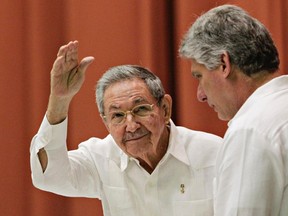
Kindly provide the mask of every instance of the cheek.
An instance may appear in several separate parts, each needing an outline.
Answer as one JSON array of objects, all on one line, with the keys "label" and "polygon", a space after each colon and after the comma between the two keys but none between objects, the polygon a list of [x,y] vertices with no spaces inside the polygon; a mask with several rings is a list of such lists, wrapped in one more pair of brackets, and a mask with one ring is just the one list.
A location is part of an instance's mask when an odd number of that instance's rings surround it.
[{"label": "cheek", "polygon": [[201,82],[201,88],[206,91],[207,91],[212,88],[210,87],[213,86],[213,83],[210,83],[212,82],[206,79],[203,79]]},{"label": "cheek", "polygon": [[120,129],[115,128],[111,130],[110,128],[110,133],[114,140],[116,141],[117,145],[121,144],[122,146],[122,139],[124,134],[124,130],[119,128]]},{"label": "cheek", "polygon": [[161,122],[162,118],[157,114],[151,114],[147,120],[147,123],[150,123],[148,124],[155,127],[160,124],[161,124]]},{"label": "cheek", "polygon": [[157,137],[162,133],[163,129],[165,126],[165,121],[164,117],[158,116],[160,115],[152,114],[151,115],[147,120],[147,124],[145,125],[147,128],[152,134],[152,136],[156,136]]},{"label": "cheek", "polygon": [[210,100],[211,98],[209,97],[213,97],[213,98],[218,95],[219,91],[219,90],[221,87],[221,83],[216,79],[205,79],[207,80],[203,80],[203,83],[202,81],[201,86],[203,90],[208,97]]}]

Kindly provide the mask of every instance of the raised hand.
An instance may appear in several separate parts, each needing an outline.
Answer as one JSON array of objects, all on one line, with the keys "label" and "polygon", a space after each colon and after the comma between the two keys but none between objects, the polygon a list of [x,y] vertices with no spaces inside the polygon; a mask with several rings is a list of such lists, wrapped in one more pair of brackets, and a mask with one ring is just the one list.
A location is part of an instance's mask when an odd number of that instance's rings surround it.
[{"label": "raised hand", "polygon": [[73,41],[61,47],[58,52],[57,57],[53,65],[51,72],[51,89],[49,101],[47,111],[47,116],[48,120],[51,124],[55,124],[60,122],[65,119],[68,113],[69,105],[73,97],[80,89],[84,81],[86,68],[91,64],[94,59],[93,57],[86,57],[82,59],[80,63],[78,63],[78,41]]},{"label": "raised hand", "polygon": [[87,57],[82,60],[78,66],[78,41],[73,41],[75,42],[70,42],[66,45],[62,46],[59,50],[58,54],[51,71],[51,95],[59,97],[73,97],[80,89],[84,81],[84,74],[88,66],[94,59],[93,57]]}]

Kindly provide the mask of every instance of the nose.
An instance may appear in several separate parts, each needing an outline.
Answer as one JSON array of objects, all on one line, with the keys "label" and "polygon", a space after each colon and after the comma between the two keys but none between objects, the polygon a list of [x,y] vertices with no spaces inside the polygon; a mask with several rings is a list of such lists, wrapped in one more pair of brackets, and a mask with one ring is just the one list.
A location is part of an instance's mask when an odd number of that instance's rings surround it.
[{"label": "nose", "polygon": [[199,84],[198,86],[197,91],[197,99],[201,102],[207,102],[207,97],[202,88]]},{"label": "nose", "polygon": [[126,127],[126,131],[129,132],[134,132],[141,126],[135,121],[135,117],[130,113],[127,113],[126,118],[126,123],[125,121]]}]

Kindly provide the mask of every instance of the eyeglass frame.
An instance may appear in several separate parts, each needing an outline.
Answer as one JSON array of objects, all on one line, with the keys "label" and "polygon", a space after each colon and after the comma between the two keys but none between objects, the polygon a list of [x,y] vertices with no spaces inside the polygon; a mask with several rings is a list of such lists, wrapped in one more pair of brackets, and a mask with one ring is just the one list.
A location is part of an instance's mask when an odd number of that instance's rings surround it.
[{"label": "eyeglass frame", "polygon": [[[154,105],[155,107],[155,104],[140,104],[135,106],[131,109],[126,111],[121,111],[123,110],[116,112],[109,112],[112,113],[121,113],[125,114],[123,116],[123,120],[122,120],[118,123],[112,123],[112,121],[109,122],[111,123],[113,125],[122,125],[125,121],[127,117],[128,114],[130,113],[134,118],[137,117],[144,118],[148,116],[149,114],[142,116],[136,114],[132,111],[139,107],[148,105],[149,107],[150,105],[150,109],[148,113],[152,112],[153,108]],[[108,120],[107,115],[100,114],[104,121],[108,122],[110,121],[106,121]],[[109,116],[109,113],[108,114]]]}]

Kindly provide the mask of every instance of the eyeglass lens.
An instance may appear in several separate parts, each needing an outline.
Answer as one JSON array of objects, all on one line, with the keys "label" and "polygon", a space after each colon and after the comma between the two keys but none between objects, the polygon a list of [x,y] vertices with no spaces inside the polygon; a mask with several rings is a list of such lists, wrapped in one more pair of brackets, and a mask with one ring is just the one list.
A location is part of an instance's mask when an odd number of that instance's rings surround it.
[{"label": "eyeglass lens", "polygon": [[149,115],[153,108],[153,103],[152,105],[148,104],[143,104],[141,105],[136,106],[130,111],[123,112],[125,111],[113,112],[109,113],[108,116],[107,115],[109,121],[113,124],[119,124],[123,123],[126,118],[127,114],[130,113],[135,117],[137,116],[141,117],[145,117],[145,116]]}]

